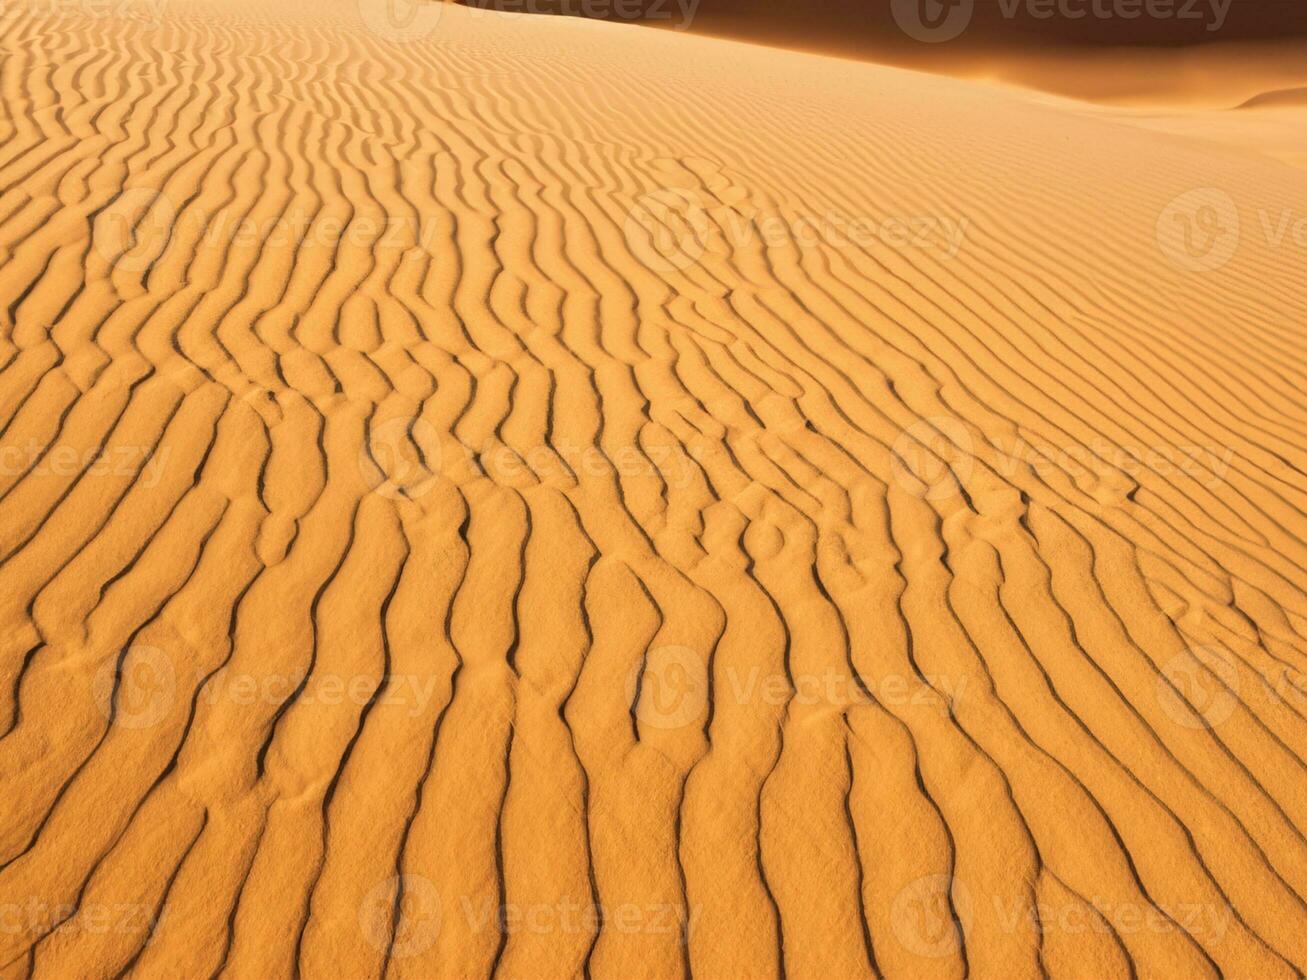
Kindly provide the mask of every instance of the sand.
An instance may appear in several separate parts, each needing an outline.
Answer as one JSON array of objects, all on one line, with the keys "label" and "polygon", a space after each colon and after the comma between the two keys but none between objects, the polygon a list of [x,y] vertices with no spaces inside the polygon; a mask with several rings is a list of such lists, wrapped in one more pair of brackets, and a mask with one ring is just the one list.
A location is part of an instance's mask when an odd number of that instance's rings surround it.
[{"label": "sand", "polygon": [[1294,977],[1307,969],[1307,680],[1307,407],[1304,346],[1307,174],[1247,120],[1303,121],[1298,101],[1147,117],[1004,86],[638,28],[425,6],[405,11],[344,1],[116,3],[101,7],[4,7],[0,93],[0,977],[338,977]]}]

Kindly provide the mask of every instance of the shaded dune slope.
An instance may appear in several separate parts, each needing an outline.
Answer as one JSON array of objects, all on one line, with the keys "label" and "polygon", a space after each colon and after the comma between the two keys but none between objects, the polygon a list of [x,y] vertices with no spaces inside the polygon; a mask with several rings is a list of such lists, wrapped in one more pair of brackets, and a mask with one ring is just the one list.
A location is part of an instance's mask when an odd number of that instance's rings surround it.
[{"label": "shaded dune slope", "polygon": [[510,12],[529,11],[643,22],[657,26],[680,25],[683,10],[693,11],[692,23],[713,33],[781,45],[812,47],[861,55],[912,46],[895,16],[920,16],[926,23],[947,21],[957,7],[967,9],[968,32],[951,42],[963,48],[1018,51],[1035,43],[1089,47],[1169,47],[1231,41],[1247,42],[1307,36],[1307,11],[1294,0],[1156,0],[1150,5],[1122,0],[945,0],[886,0],[877,4],[859,0],[825,0],[820,4],[787,3],[782,0],[560,0],[457,0],[473,6]]},{"label": "shaded dune slope", "polygon": [[1307,88],[1301,87],[1266,92],[1250,98],[1237,107],[1243,109],[1248,109],[1270,107],[1299,107],[1307,105]]},{"label": "shaded dune slope", "polygon": [[817,4],[778,0],[455,0],[477,8],[516,13],[526,11],[615,21],[879,62],[963,77],[1001,78],[1030,87],[1092,100],[1119,102],[1144,99],[1164,103],[1246,98],[1263,88],[1286,88],[1307,82],[1302,47],[1307,41],[1307,7],[1296,0],[997,0],[825,0]]},{"label": "shaded dune slope", "polygon": [[1121,125],[955,80],[602,24],[495,18],[454,7],[400,26],[346,4],[172,6],[161,19],[4,11],[0,71],[0,738],[0,961],[3,976],[820,977],[1295,976],[1307,969],[1307,698],[1305,317],[1303,249],[1258,221],[1301,203],[1304,174],[1256,156]]}]

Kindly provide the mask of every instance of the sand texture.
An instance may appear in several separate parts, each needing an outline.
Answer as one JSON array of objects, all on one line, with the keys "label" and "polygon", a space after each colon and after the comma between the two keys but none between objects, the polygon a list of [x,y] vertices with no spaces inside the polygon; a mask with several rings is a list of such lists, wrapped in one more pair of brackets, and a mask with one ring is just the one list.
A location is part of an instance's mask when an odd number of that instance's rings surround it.
[{"label": "sand texture", "polygon": [[115,3],[104,9],[4,6],[0,75],[0,977],[819,978],[1291,978],[1307,970],[1307,517],[1307,177],[1290,135],[1307,133],[1307,105],[1281,93],[1248,107],[1147,120],[1036,92],[657,30],[422,5],[406,19],[351,1]]}]

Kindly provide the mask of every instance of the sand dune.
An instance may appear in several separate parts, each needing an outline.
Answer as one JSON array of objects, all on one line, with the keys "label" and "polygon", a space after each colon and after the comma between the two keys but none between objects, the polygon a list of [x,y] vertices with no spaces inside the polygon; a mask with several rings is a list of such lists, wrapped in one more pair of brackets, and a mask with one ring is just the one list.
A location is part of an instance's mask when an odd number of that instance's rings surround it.
[{"label": "sand dune", "polygon": [[1307,105],[1307,87],[1296,87],[1294,88],[1263,92],[1246,100],[1237,108],[1246,109],[1291,106],[1298,107]]},{"label": "sand dune", "polygon": [[917,41],[937,42],[940,37],[918,38],[903,30],[904,26],[946,29],[948,43],[964,48],[1019,52],[1037,43],[1089,48],[1178,47],[1224,41],[1259,41],[1307,36],[1307,11],[1298,0],[1065,0],[886,0],[880,4],[859,0],[826,0],[819,4],[786,3],[781,0],[457,0],[471,6],[508,12],[534,11],[712,32],[785,46],[806,46],[857,54],[878,53],[911,47]]},{"label": "sand dune", "polygon": [[0,975],[7,977],[1026,977],[1295,977],[1307,969],[1307,687],[1307,403],[1304,362],[1307,175],[1254,147],[1167,128],[997,86],[618,25],[354,2],[122,3],[107,9],[5,6],[0,71],[0,779]]},{"label": "sand dune", "polygon": [[973,78],[999,79],[1082,99],[1120,103],[1172,104],[1193,101],[1219,106],[1266,90],[1307,85],[1307,6],[1297,0],[881,0],[822,0],[817,4],[775,0],[457,0],[477,8],[513,13],[538,12],[597,19],[753,42]]}]

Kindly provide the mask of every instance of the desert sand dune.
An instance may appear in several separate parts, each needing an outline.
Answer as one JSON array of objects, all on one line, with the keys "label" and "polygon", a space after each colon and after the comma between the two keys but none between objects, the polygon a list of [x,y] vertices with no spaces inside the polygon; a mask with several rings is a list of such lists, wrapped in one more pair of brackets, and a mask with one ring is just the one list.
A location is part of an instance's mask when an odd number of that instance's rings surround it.
[{"label": "desert sand dune", "polygon": [[999,86],[664,32],[434,5],[407,10],[341,1],[141,3],[104,10],[4,7],[0,69],[0,727],[0,975],[7,977],[1205,977],[1295,977],[1307,969],[1307,686],[1306,174],[1275,156],[1195,130],[1182,132]]},{"label": "desert sand dune", "polygon": [[1228,103],[1233,92],[1244,98],[1272,89],[1306,85],[1307,6],[1296,0],[877,0],[823,0],[814,4],[779,0],[457,0],[477,8],[517,14],[532,12],[589,18],[739,40],[973,78],[998,79],[1082,99],[1120,103]]},{"label": "desert sand dune", "polygon": [[698,30],[785,46],[810,46],[857,54],[910,48],[917,40],[901,30],[907,19],[926,27],[966,26],[966,31],[948,40],[962,49],[1018,52],[1040,43],[1084,48],[1179,47],[1231,41],[1249,42],[1307,36],[1307,12],[1297,0],[1152,0],[1148,3],[1125,0],[892,0],[873,4],[860,0],[827,0],[820,4],[789,3],[782,0],[456,0],[471,6],[508,12],[539,12]]},{"label": "desert sand dune", "polygon": [[1238,108],[1245,109],[1278,107],[1298,107],[1307,106],[1307,86],[1270,91],[1261,93],[1246,100]]}]

